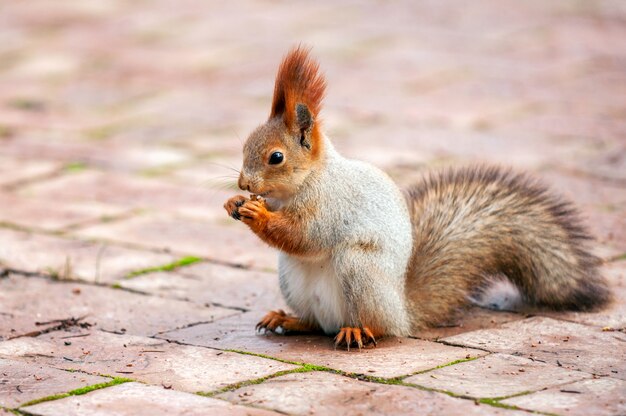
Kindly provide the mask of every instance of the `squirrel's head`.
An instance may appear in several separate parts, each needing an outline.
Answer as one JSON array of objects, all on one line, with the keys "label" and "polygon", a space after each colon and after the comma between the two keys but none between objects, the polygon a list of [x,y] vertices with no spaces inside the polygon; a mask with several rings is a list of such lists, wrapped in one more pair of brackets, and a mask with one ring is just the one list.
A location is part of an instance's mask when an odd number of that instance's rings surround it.
[{"label": "squirrel's head", "polygon": [[310,173],[320,165],[323,152],[323,140],[318,117],[325,88],[325,80],[319,73],[319,65],[309,58],[307,50],[299,47],[289,52],[280,66],[276,80],[271,112],[268,121],[256,129],[248,138],[244,146],[243,157],[243,165],[238,184],[240,188],[263,196],[284,200],[294,195]]}]

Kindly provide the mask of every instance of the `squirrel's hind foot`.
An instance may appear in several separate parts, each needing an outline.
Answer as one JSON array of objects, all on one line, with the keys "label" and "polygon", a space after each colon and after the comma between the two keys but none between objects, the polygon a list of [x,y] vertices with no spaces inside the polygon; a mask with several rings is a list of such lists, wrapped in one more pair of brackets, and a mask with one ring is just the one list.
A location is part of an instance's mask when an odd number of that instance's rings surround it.
[{"label": "squirrel's hind foot", "polygon": [[357,328],[355,327],[342,327],[335,338],[335,348],[344,344],[349,352],[351,344],[355,344],[361,351],[362,346],[372,343],[375,347],[377,344],[374,334],[368,327]]}]

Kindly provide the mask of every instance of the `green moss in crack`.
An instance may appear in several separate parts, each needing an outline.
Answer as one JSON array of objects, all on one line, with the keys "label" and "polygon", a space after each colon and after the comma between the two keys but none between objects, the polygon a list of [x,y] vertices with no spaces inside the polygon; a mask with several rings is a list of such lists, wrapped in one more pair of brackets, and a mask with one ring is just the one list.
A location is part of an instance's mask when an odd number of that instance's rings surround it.
[{"label": "green moss in crack", "polygon": [[66,257],[64,266],[62,270],[49,267],[44,269],[45,273],[53,280],[63,281],[64,280],[72,280],[73,270],[70,257]]},{"label": "green moss in crack", "polygon": [[522,392],[509,395],[492,398],[490,399],[493,400],[500,401],[512,398],[523,396],[534,393],[533,391],[524,391]]},{"label": "green moss in crack", "polygon": [[402,379],[404,378],[402,377],[386,378],[354,373],[346,373],[345,376],[363,381],[365,381],[379,384],[394,385],[407,385]]},{"label": "green moss in crack", "polygon": [[122,127],[117,125],[105,125],[98,127],[87,130],[83,133],[89,139],[97,141],[107,139],[113,136],[123,129]]},{"label": "green moss in crack", "polygon": [[[478,403],[485,404],[495,407],[497,407],[512,410],[525,410],[514,405],[510,405],[500,402],[503,400],[528,395],[534,393],[533,391],[524,391],[519,393],[503,396],[491,398],[481,398],[474,400]],[[534,411],[533,413],[549,416],[557,416],[557,415],[550,413]]]},{"label": "green moss in crack", "polygon": [[25,407],[30,406],[41,403],[60,399],[65,398],[70,396],[83,395],[93,391],[133,381],[133,380],[126,378],[117,377],[108,382],[91,385],[80,388],[64,393],[49,396],[38,399],[33,400],[23,404],[19,407]]},{"label": "green moss in crack", "polygon": [[244,355],[248,355],[263,358],[285,363],[296,365],[302,365],[302,363],[298,363],[296,362],[278,358],[267,355],[266,354],[256,353],[241,350],[233,349],[225,349],[224,351],[236,353]]},{"label": "green moss in crack", "polygon": [[84,163],[80,161],[75,161],[77,162],[72,162],[67,164],[63,167],[65,172],[74,173],[80,172],[86,169],[87,165]]},{"label": "green moss in crack", "polygon": [[255,353],[241,350],[231,349],[226,349],[224,351],[253,356],[272,360],[280,362],[294,365],[299,366],[309,371],[315,371],[330,372],[338,374],[345,374],[344,372],[327,367],[318,365],[300,362],[287,360],[259,353]]},{"label": "green moss in crack", "polygon": [[4,410],[4,411],[17,415],[22,416],[26,413],[23,413],[16,409],[7,408],[2,406],[0,406],[0,411]]},{"label": "green moss in crack", "polygon": [[490,406],[502,408],[510,410],[523,410],[517,406],[509,405],[500,402],[501,399],[495,398],[483,398],[481,399],[477,399],[476,401],[477,403],[486,404]]},{"label": "green moss in crack", "polygon": [[300,366],[302,371],[300,372],[323,372],[341,375],[347,377],[359,380],[381,384],[396,385],[408,385],[402,381],[405,376],[390,378],[385,378],[356,373],[350,373],[324,366],[282,359],[259,353],[255,353],[239,350],[231,349],[226,351],[268,359],[294,365]]},{"label": "green moss in crack", "polygon": [[41,112],[45,110],[46,106],[44,102],[40,100],[33,98],[21,97],[23,98],[16,98],[8,102],[9,106],[19,110],[37,112]]},{"label": "green moss in crack", "polygon": [[15,134],[14,130],[8,126],[1,124],[0,125],[0,139],[7,139],[11,137]]},{"label": "green moss in crack", "polygon": [[46,267],[44,270],[45,273],[53,280],[60,280],[60,275],[58,271],[58,270],[55,269],[50,267]]},{"label": "green moss in crack", "polygon": [[477,356],[475,357],[471,357],[457,360],[444,364],[428,369],[419,371],[402,377],[403,379],[406,378],[416,375],[426,373],[447,367],[466,362],[469,362],[477,359],[483,357],[481,356]]},{"label": "green moss in crack", "polygon": [[45,402],[57,400],[68,397],[72,394],[66,393],[62,393],[60,394],[52,395],[30,401],[22,405],[21,407],[25,407],[34,405],[39,404]]},{"label": "green moss in crack", "polygon": [[170,174],[179,169],[184,167],[186,163],[179,162],[174,163],[169,163],[159,166],[144,169],[139,172],[140,175],[151,178],[154,177],[159,177]]},{"label": "green moss in crack", "polygon": [[230,391],[234,391],[243,387],[260,384],[268,380],[290,374],[299,373],[304,373],[314,371],[307,368],[301,367],[296,369],[280,371],[267,376],[255,379],[240,382],[228,385],[220,389],[210,392],[197,392],[196,394],[207,397],[212,397]]},{"label": "green moss in crack", "polygon": [[114,379],[108,382],[96,384],[73,390],[67,394],[74,395],[81,395],[86,394],[92,391],[113,386],[133,381],[132,379],[119,377],[115,377]]},{"label": "green moss in crack", "polygon": [[626,253],[623,253],[612,257],[608,260],[609,262],[620,261],[626,260]]},{"label": "green moss in crack", "polygon": [[199,262],[203,259],[196,257],[192,256],[188,256],[175,261],[164,265],[146,268],[134,271],[127,274],[126,278],[130,279],[131,278],[142,275],[154,272],[163,272],[172,271],[182,267],[188,266],[195,263]]},{"label": "green moss in crack", "polygon": [[465,399],[470,399],[474,400],[475,399],[471,397],[466,395],[462,395],[455,393],[451,391],[440,389],[428,387],[416,384],[404,382],[401,384],[408,387],[416,388],[420,390],[437,393],[440,393],[445,394],[451,397]]}]

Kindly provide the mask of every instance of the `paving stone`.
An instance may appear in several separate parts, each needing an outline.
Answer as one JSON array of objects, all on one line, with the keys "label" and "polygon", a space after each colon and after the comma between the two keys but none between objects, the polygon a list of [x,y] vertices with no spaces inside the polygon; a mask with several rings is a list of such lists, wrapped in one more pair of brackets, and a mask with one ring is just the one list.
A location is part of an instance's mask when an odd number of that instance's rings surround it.
[{"label": "paving stone", "polygon": [[[460,9],[455,2],[309,2],[294,9],[290,3],[224,2],[216,14],[212,3],[190,0],[174,11],[168,2],[100,2],[35,0],[30,2],[6,2],[0,21],[0,187],[18,199],[0,201],[0,221],[53,231],[71,228],[77,237],[130,243],[146,250],[128,250],[109,242],[103,252],[100,244],[0,229],[0,265],[27,271],[52,269],[61,276],[71,268],[77,278],[111,284],[133,269],[157,266],[190,254],[265,270],[276,270],[276,256],[242,225],[226,217],[221,205],[232,193],[233,178],[217,179],[232,172],[212,164],[240,165],[242,141],[268,114],[277,62],[295,37],[313,46],[330,85],[322,114],[326,130],[341,153],[369,161],[389,171],[402,186],[422,173],[442,166],[493,163],[531,171],[577,203],[597,239],[592,248],[606,260],[626,253],[625,161],[626,113],[625,39],[626,3],[622,0],[573,1],[569,0],[477,0]],[[16,277],[0,278],[0,338],[11,328],[27,331],[49,328],[32,323],[91,311],[89,318],[119,330],[125,314],[138,333],[152,335],[150,326],[169,329],[204,319],[205,303],[221,303],[255,311],[248,317],[205,325],[183,336],[236,348],[283,353],[298,360],[340,365],[347,370],[381,375],[446,363],[453,355],[449,346],[407,340],[382,342],[380,352],[362,351],[363,363],[340,363],[327,337],[253,335],[253,326],[265,309],[283,306],[276,286],[265,276],[208,269],[188,276],[186,267],[122,282],[153,296],[83,288],[79,296],[56,286],[30,284],[22,306],[17,304],[21,291],[4,290]],[[470,339],[485,350],[499,344],[505,353],[546,361],[550,368],[575,369],[623,378],[624,290],[621,265],[614,274],[608,269],[617,301],[606,310],[589,313],[538,313],[542,317],[520,321],[520,315],[472,309],[446,327],[420,332],[420,338]],[[307,395],[301,374],[282,384],[282,378],[256,386],[272,403],[292,401],[283,408],[332,414],[368,414],[368,406],[384,414],[385,406],[398,406],[405,413],[460,414],[434,400],[423,391],[410,390],[412,399],[375,401],[365,394],[348,396],[329,382],[321,405],[315,392]],[[158,388],[150,393],[157,399],[118,400],[113,389],[46,404],[57,414],[97,413],[76,407],[97,393],[108,397],[100,414],[137,414],[145,412],[180,414],[197,395],[171,401],[183,407],[170,409],[167,398],[178,393]],[[595,407],[593,393],[562,393],[555,388],[511,400],[527,400],[557,414],[625,413],[618,407]],[[142,212],[142,216],[95,225],[108,207],[121,213]],[[462,401],[464,413],[511,412]],[[579,404],[551,411],[550,396],[558,404],[578,397]],[[63,166],[82,161],[88,169],[72,172]],[[347,380],[360,386],[395,390],[397,386],[383,386]],[[88,309],[75,301],[89,291]],[[47,340],[53,333],[14,341]],[[227,413],[209,408],[189,413]],[[48,210],[32,204],[51,200]],[[108,300],[95,303],[95,290]],[[25,363],[46,358],[24,356]],[[157,302],[146,308],[138,299]],[[617,405],[608,395],[598,400]],[[168,246],[175,255],[158,252]],[[618,392],[622,385],[603,387]],[[599,332],[605,325],[616,331]],[[236,400],[249,398],[239,391]],[[442,355],[434,359],[435,346]]]},{"label": "paving stone", "polygon": [[[82,164],[91,164],[94,158],[111,156],[116,157],[110,150],[110,146],[105,145],[101,142],[83,140],[76,130],[80,128],[86,128],[89,124],[88,118],[85,114],[83,120],[78,120],[78,114],[60,116],[57,111],[50,109],[47,113],[51,119],[43,121],[40,115],[34,117],[24,114],[20,118],[20,124],[27,124],[30,128],[18,130],[14,136],[3,142],[3,154],[24,160],[45,158],[62,165],[68,165],[78,162]],[[72,176],[77,172],[64,172]],[[105,152],[101,152],[105,147],[109,149]],[[52,124],[56,128],[49,128]],[[32,134],[23,134],[27,131]],[[49,179],[55,181],[54,177]],[[66,127],[65,131],[61,130]]]},{"label": "paving stone", "polygon": [[626,206],[624,204],[616,206],[605,206],[586,210],[584,214],[588,216],[591,230],[599,243],[605,245],[613,247],[620,253],[626,252]]},{"label": "paving stone", "polygon": [[604,416],[626,414],[626,381],[610,378],[601,378],[599,379],[589,379],[554,387],[546,390],[527,395],[512,398],[501,401],[505,404],[512,405],[531,410],[570,416],[578,415],[583,416],[591,415]]},{"label": "paving stone", "polygon": [[263,410],[234,405],[224,401],[172,390],[167,390],[160,386],[149,386],[136,383],[125,383],[113,387],[97,390],[82,396],[73,396],[63,399],[39,404],[23,408],[27,413],[39,416],[69,416],[89,414],[95,416],[114,415],[119,416],[143,414],[156,416],[178,414],[192,416],[198,416],[210,414],[218,414],[228,416],[255,416],[274,415],[278,413]]},{"label": "paving stone", "polygon": [[210,325],[200,325],[161,334],[161,338],[188,344],[223,349],[231,349],[252,352],[295,362],[304,362],[349,372],[387,378],[410,374],[419,371],[430,369],[460,359],[484,355],[484,352],[472,349],[452,347],[427,341],[408,338],[393,338],[381,340],[376,348],[353,349],[349,352],[342,349],[334,350],[332,337],[317,335],[292,335],[284,336],[273,334],[261,334],[255,333],[254,325],[264,314],[252,312],[217,321]]},{"label": "paving stone", "polygon": [[261,407],[295,415],[324,414],[375,415],[443,415],[514,415],[523,413],[477,404],[472,401],[450,397],[444,394],[425,391],[409,387],[377,384],[364,382],[323,372],[290,374],[269,380],[261,384],[249,386],[217,396],[233,402]]},{"label": "paving stone", "polygon": [[118,222],[99,225],[85,228],[76,234],[82,237],[120,241],[161,249],[165,249],[180,253],[190,254],[228,263],[250,267],[261,270],[277,270],[277,251],[270,248],[248,229],[244,224],[226,217],[221,224],[217,224],[191,218],[182,218],[158,214],[140,216]]},{"label": "paving stone", "polygon": [[98,221],[122,214],[124,210],[116,207],[112,207],[97,203],[74,203],[64,204],[57,201],[52,202],[47,199],[33,199],[20,197],[6,193],[0,193],[0,205],[2,209],[0,213],[0,222],[28,228],[41,229],[53,231],[58,231],[77,224]]},{"label": "paving stone", "polygon": [[[574,117],[567,113],[569,107],[558,110],[545,111],[522,118],[504,123],[494,129],[494,133],[500,133],[505,134],[511,131],[522,131],[542,137],[552,137],[560,139],[562,142],[577,138],[584,138],[589,144],[589,139],[598,139],[608,144],[619,141],[619,135],[623,133],[625,127],[623,122],[616,119],[604,118],[604,123],[596,117],[591,117],[587,114]],[[571,155],[579,156],[571,160],[564,159],[558,163],[571,168],[582,169],[602,177],[613,178],[620,175],[613,173],[606,175],[609,166],[603,160],[603,152],[599,149],[588,148],[586,158],[580,161],[581,152],[575,152]],[[605,165],[600,168],[596,166],[590,170],[588,165],[593,163],[596,159]]]},{"label": "paving stone", "polygon": [[[157,145],[148,147],[129,143],[117,143],[109,139],[108,135],[117,129],[128,128],[124,125],[110,125],[100,126],[95,127],[87,126],[84,134],[92,141],[66,141],[61,147],[52,140],[41,140],[37,138],[15,138],[5,141],[3,152],[19,158],[27,159],[40,157],[44,155],[50,160],[59,164],[68,164],[79,161],[93,167],[121,172],[135,173],[148,172],[182,164],[191,160],[191,156],[181,149],[174,149]],[[88,123],[82,121],[83,125]]]},{"label": "paving stone", "polygon": [[421,339],[437,340],[455,335],[480,329],[496,327],[503,323],[523,319],[525,316],[519,313],[499,311],[495,311],[477,307],[471,307],[459,313],[453,322],[441,327],[426,328],[413,335]]},{"label": "paving stone", "polygon": [[492,398],[508,396],[528,391],[534,391],[591,377],[591,374],[568,370],[534,361],[525,358],[502,354],[494,354],[472,361],[457,364],[407,378],[404,381],[426,387],[443,390],[450,391],[458,395],[469,396],[475,398]]},{"label": "paving stone", "polygon": [[[544,317],[536,317],[505,324],[498,328],[479,330],[445,338],[444,341],[451,344],[484,349],[491,351],[517,355],[553,365],[561,366],[566,369],[577,370],[600,375],[609,375],[616,378],[626,379],[626,334],[619,332],[603,332],[601,328],[566,322]],[[606,354],[607,348],[612,354]]]},{"label": "paving stone", "polygon": [[31,76],[35,78],[43,77],[66,76],[70,76],[75,74],[78,67],[78,62],[73,56],[63,53],[52,53],[51,52],[38,55],[28,56],[19,63],[15,71],[24,75]]},{"label": "paving stone", "polygon": [[145,268],[159,266],[170,263],[178,258],[170,254],[121,247],[108,243],[99,243],[46,235],[4,228],[0,228],[0,263],[16,270],[31,272],[40,272],[57,276],[61,279],[76,279],[99,283],[112,283],[126,276],[131,272]]},{"label": "paving stone", "polygon": [[510,92],[514,87],[509,86],[509,90],[496,86],[497,82],[485,82],[482,78],[452,85],[433,91],[418,98],[420,113],[411,115],[424,122],[432,122],[437,121],[459,129],[470,129],[491,124],[490,120],[508,119],[534,113],[533,107],[521,96]]},{"label": "paving stone", "polygon": [[[573,157],[583,145],[579,143],[567,143],[560,148],[540,140],[521,133],[508,133],[505,137],[487,132],[461,131],[437,128],[415,130],[408,126],[402,127],[390,134],[386,125],[369,127],[376,130],[372,132],[362,132],[348,137],[345,144],[338,147],[348,155],[363,158],[389,170],[393,164],[411,166],[426,163],[429,171],[446,166],[463,166],[481,163],[501,165],[504,159],[507,166],[525,170],[533,170],[552,163],[564,154]],[[405,152],[404,157],[398,157],[399,149],[405,149],[412,146],[419,148],[420,152],[416,155]],[[364,135],[368,143],[374,142],[364,149],[372,149],[367,153],[359,148]],[[410,184],[410,181],[400,178],[401,184]],[[409,170],[405,169],[409,175],[416,177]],[[378,155],[368,155],[376,151]],[[360,150],[350,150],[356,148]]]},{"label": "paving stone", "polygon": [[44,178],[62,169],[62,164],[57,162],[45,160],[32,160],[28,159],[24,160],[19,159],[0,154],[0,186],[9,186],[40,178]]},{"label": "paving stone", "polygon": [[119,281],[122,287],[164,297],[187,300],[203,305],[207,303],[239,308],[257,310],[265,312],[270,309],[287,308],[279,289],[278,278],[276,274],[219,265],[207,262],[200,262],[187,267],[180,268],[175,272],[159,272],[142,275]]},{"label": "paving stone", "polygon": [[127,174],[90,170],[79,172],[25,186],[19,189],[19,193],[25,196],[42,198],[59,199],[66,201],[91,201],[124,208],[130,208],[165,211],[207,220],[221,220],[229,219],[222,206],[227,199],[236,194],[222,190],[199,186],[195,187],[169,183],[157,178],[150,178]]},{"label": "paving stone", "polygon": [[602,179],[622,184],[626,182],[626,156],[624,156],[626,150],[623,145],[618,145],[597,157],[590,160],[581,167],[584,171],[588,172],[593,175]]},{"label": "paving stone", "polygon": [[549,170],[545,169],[538,172],[537,176],[549,187],[580,207],[601,205],[618,207],[626,204],[626,193],[623,186],[613,182],[601,180],[585,175],[569,173],[565,173],[552,169]]},{"label": "paving stone", "polygon": [[614,247],[609,246],[605,245],[595,244],[592,248],[592,252],[597,256],[604,260],[606,263],[611,262],[625,254],[624,252]]},{"label": "paving stone", "polygon": [[[14,275],[0,279],[0,338],[10,338],[48,329],[59,325],[58,320],[83,317],[83,321],[103,330],[139,335],[153,335],[160,332],[199,322],[207,322],[236,313],[236,311],[217,307],[203,307],[186,302],[136,294],[117,289],[76,283],[56,282],[41,278],[30,278]],[[50,322],[46,324],[37,324],[37,322]]]},{"label": "paving stone", "polygon": [[42,335],[36,338],[24,337],[0,343],[0,357],[22,360],[41,365],[96,374],[107,374],[120,377],[128,377],[134,380],[193,393],[200,391],[211,392],[232,384],[268,376],[280,371],[295,369],[296,366],[264,358],[191,346],[183,346],[161,340],[136,336],[112,334],[93,329],[76,331],[58,331]]},{"label": "paving stone", "polygon": [[63,393],[86,386],[110,381],[109,378],[93,375],[69,372],[37,364],[28,363],[0,358],[0,407],[15,408],[30,401],[57,394]]}]

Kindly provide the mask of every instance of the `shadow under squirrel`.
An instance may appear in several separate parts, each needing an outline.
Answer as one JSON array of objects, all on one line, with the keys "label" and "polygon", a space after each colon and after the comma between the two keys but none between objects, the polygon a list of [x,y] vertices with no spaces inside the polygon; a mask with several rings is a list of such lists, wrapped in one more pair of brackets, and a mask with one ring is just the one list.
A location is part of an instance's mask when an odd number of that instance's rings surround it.
[{"label": "shadow under squirrel", "polygon": [[321,129],[319,114],[326,84],[318,66],[301,46],[288,52],[278,71],[269,119],[249,136],[243,148],[243,165],[237,185],[254,194],[251,198],[236,195],[223,205],[230,216],[245,223],[265,242],[279,250],[279,282],[287,303],[297,316],[291,316],[281,310],[268,313],[256,327],[271,331],[321,331],[334,336],[336,345],[361,346],[383,336],[406,336],[428,326],[450,321],[456,311],[472,303],[497,309],[512,309],[518,302],[537,308],[588,310],[607,303],[611,295],[597,268],[601,261],[589,252],[590,237],[572,206],[526,176],[493,167],[474,167],[429,174],[403,194],[386,174],[369,164],[341,157]]}]

